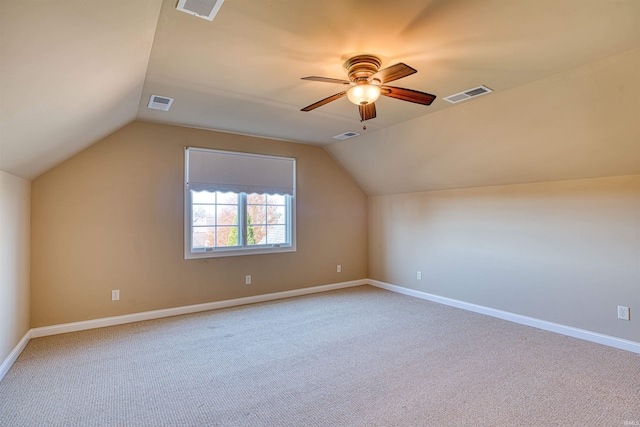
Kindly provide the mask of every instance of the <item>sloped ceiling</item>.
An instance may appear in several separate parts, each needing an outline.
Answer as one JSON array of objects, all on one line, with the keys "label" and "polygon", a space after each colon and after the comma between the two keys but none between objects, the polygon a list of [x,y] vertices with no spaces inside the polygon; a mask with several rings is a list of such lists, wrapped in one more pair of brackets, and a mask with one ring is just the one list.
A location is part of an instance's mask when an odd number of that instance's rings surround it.
[{"label": "sloped ceiling", "polygon": [[331,145],[328,150],[346,168],[367,194],[374,195],[587,178],[640,174],[640,47],[495,94],[488,95],[366,135]]},{"label": "sloped ceiling", "polygon": [[117,0],[95,1],[59,0],[50,1],[28,0],[0,0],[0,169],[27,179],[33,178],[121,127],[135,120],[161,3],[154,0]]},{"label": "sloped ceiling", "polygon": [[[0,169],[30,179],[135,119],[247,134],[325,146],[369,194],[574,178],[640,172],[638,156],[638,79],[632,74],[637,70],[640,41],[640,2],[636,0],[402,0],[393,2],[372,0],[276,1],[226,0],[213,23],[175,10],[177,0],[42,1],[36,0],[0,1]],[[419,72],[393,84],[438,95],[430,108],[383,97],[377,102],[378,118],[368,121],[364,132],[355,106],[343,98],[306,114],[299,109],[343,89],[334,85],[299,80],[309,74],[345,79],[344,60],[356,53],[374,53],[383,59],[383,67],[404,61]],[[493,88],[495,93],[452,106],[443,97],[483,84]],[[170,112],[146,109],[150,94],[176,98]],[[336,143],[332,136],[349,131],[361,132],[361,137]]]}]

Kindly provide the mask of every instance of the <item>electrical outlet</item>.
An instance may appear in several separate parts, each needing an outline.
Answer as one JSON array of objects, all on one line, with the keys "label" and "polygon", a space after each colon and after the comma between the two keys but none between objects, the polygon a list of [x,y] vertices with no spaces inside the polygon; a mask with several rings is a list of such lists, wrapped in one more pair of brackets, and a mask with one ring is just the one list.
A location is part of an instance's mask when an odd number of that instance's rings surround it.
[{"label": "electrical outlet", "polygon": [[120,291],[118,290],[112,290],[112,295],[111,293],[112,299],[112,301],[118,301],[120,298]]},{"label": "electrical outlet", "polygon": [[245,278],[245,284],[251,284],[251,275],[246,275]]},{"label": "electrical outlet", "polygon": [[420,280],[421,280],[422,276],[421,271],[417,271],[417,279]]},{"label": "electrical outlet", "polygon": [[630,320],[630,311],[629,307],[623,306],[619,306],[617,307],[618,311],[618,319],[626,320]]},{"label": "electrical outlet", "polygon": [[339,263],[337,266],[337,272],[340,273],[341,273],[342,269],[341,265]]}]

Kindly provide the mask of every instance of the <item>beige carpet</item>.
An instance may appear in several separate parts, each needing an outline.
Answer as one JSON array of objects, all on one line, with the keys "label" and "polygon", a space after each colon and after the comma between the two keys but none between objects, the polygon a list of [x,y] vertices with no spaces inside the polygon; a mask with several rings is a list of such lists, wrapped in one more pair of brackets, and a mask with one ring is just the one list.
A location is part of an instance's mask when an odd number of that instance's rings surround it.
[{"label": "beige carpet", "polygon": [[0,426],[617,426],[640,425],[640,355],[619,350],[373,288],[365,286],[292,299],[36,339],[32,340],[0,385]]}]

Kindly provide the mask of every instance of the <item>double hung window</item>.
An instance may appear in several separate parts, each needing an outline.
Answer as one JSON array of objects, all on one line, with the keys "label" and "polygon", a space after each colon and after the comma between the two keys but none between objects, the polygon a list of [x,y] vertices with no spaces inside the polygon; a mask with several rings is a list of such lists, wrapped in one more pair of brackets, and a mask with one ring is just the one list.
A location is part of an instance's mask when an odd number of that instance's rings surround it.
[{"label": "double hung window", "polygon": [[185,158],[185,259],[295,251],[295,159],[243,153],[195,148],[187,148]]}]

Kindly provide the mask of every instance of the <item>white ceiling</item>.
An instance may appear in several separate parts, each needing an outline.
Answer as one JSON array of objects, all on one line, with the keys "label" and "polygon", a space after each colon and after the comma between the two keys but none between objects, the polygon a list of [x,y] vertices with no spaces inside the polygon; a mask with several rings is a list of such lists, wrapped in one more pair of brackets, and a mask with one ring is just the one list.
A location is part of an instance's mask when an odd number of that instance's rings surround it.
[{"label": "white ceiling", "polygon": [[[50,0],[0,0],[0,169],[31,179],[135,119],[220,130],[326,146],[369,194],[373,194],[582,177],[591,174],[640,173],[640,161],[629,166],[618,160],[585,161],[572,173],[560,173],[570,156],[558,157],[555,168],[540,167],[527,174],[497,155],[499,174],[479,167],[471,174],[452,174],[502,147],[528,130],[512,128],[519,119],[522,126],[544,126],[544,122],[523,121],[523,115],[546,111],[549,119],[577,108],[586,115],[603,114],[614,117],[603,129],[624,127],[622,142],[614,141],[610,148],[632,157],[636,150],[628,135],[636,135],[637,125],[601,106],[592,111],[580,106],[598,102],[619,111],[631,109],[632,120],[638,104],[627,97],[621,106],[609,98],[618,83],[634,93],[637,80],[623,71],[636,66],[640,41],[640,0],[399,0],[394,2],[371,0],[271,0],[226,0],[213,23],[175,10],[177,0]],[[341,86],[299,80],[310,75],[345,78],[344,61],[354,53],[375,53],[383,59],[383,67],[404,61],[419,72],[392,84],[438,95],[430,108],[385,97],[376,102],[378,117],[367,122],[363,133],[356,107],[343,98],[306,114],[299,109],[342,90]],[[525,157],[531,169],[555,153],[575,150],[588,132],[575,131],[576,138],[557,148],[559,132],[585,129],[576,121],[548,126],[554,148],[543,144],[540,153],[529,143]],[[497,92],[455,106],[444,101],[443,97],[483,84]],[[576,86],[565,76],[600,63],[606,70]],[[150,94],[176,98],[170,112],[146,109]],[[473,132],[460,130],[469,120],[477,125],[492,123],[494,128],[481,138],[482,144],[473,143]],[[465,154],[433,157],[428,173],[416,159],[455,148]],[[542,102],[552,96],[549,86],[574,98],[563,102]],[[330,137],[348,131],[361,131],[361,137],[337,143]],[[585,139],[594,154],[607,136]],[[495,127],[516,110],[506,133]],[[582,89],[594,87],[598,88],[592,97],[581,97]],[[378,173],[370,168],[382,168],[389,176]]]}]

